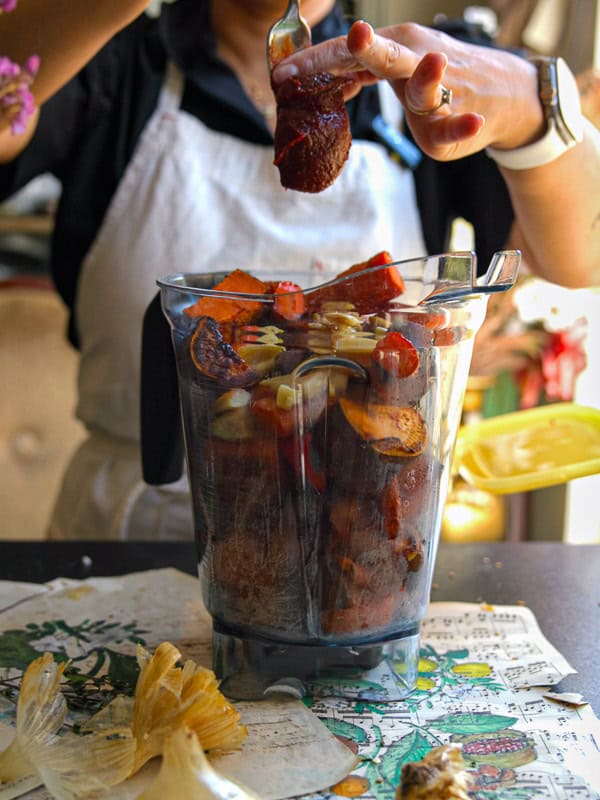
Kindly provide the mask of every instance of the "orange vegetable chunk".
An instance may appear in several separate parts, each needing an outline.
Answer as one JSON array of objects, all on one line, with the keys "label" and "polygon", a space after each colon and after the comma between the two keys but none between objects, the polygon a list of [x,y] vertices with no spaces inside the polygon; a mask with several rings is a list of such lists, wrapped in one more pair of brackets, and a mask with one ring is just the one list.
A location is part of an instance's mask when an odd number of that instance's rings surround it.
[{"label": "orange vegetable chunk", "polygon": [[353,303],[356,309],[364,313],[371,313],[383,309],[387,303],[404,292],[405,284],[398,268],[394,266],[369,272],[364,270],[393,264],[393,259],[389,252],[381,251],[365,261],[356,264],[336,276],[339,283],[319,289],[309,295],[311,309],[318,309],[323,302],[334,301],[344,301]]},{"label": "orange vegetable chunk", "polygon": [[[231,298],[204,296],[198,299],[193,305],[186,308],[185,313],[191,318],[196,318],[202,316],[208,316],[220,323],[236,322],[238,324],[247,324],[254,320],[261,312],[264,305],[258,301],[239,298]],[[216,290],[249,294],[265,294],[268,285],[243,270],[236,269],[212,288]]]},{"label": "orange vegetable chunk", "polygon": [[347,397],[341,397],[339,403],[346,420],[358,435],[379,453],[392,457],[418,456],[424,450],[427,443],[427,430],[425,422],[417,410],[410,407],[401,407],[371,403],[367,405],[354,401]]}]

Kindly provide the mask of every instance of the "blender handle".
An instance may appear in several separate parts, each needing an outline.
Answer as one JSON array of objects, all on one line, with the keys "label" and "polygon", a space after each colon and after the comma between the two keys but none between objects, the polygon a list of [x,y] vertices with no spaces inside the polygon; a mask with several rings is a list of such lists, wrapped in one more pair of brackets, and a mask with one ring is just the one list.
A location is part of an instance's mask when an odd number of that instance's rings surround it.
[{"label": "blender handle", "polygon": [[355,361],[351,359],[332,355],[325,355],[311,358],[301,363],[292,373],[293,378],[296,379],[317,368],[336,369],[340,370],[363,382],[368,382],[369,378],[367,370]]},{"label": "blender handle", "polygon": [[171,483],[181,478],[184,466],[184,449],[176,364],[171,338],[170,327],[162,311],[160,293],[156,294],[144,313],[142,335],[140,405],[140,425],[142,473],[145,482],[152,485]]}]

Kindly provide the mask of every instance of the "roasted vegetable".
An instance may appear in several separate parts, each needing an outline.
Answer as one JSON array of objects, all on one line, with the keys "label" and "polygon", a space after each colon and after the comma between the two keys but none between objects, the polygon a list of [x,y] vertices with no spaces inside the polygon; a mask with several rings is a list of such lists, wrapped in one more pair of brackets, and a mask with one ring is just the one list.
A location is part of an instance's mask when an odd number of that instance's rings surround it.
[{"label": "roasted vegetable", "polygon": [[296,379],[293,375],[279,376],[262,381],[253,391],[250,408],[253,414],[268,425],[275,427],[281,436],[289,436],[295,431],[309,431],[327,409],[329,399],[327,374],[322,371],[315,371]]},{"label": "roasted vegetable", "polygon": [[427,429],[423,418],[415,408],[381,405],[372,403],[367,405],[354,401],[347,397],[341,397],[339,404],[347,421],[358,435],[379,453],[391,457],[417,456],[424,450],[427,443]]},{"label": "roasted vegetable", "polygon": [[412,343],[399,332],[391,331],[379,340],[371,354],[372,361],[386,373],[396,378],[404,378],[410,376],[417,370],[419,363],[419,353]]},{"label": "roasted vegetable", "polygon": [[280,281],[273,287],[272,292],[275,296],[273,309],[275,314],[280,317],[289,321],[294,321],[300,319],[306,310],[306,303],[300,286],[290,281]]},{"label": "roasted vegetable", "polygon": [[370,630],[385,626],[391,621],[393,609],[393,596],[389,594],[384,597],[363,597],[362,602],[347,608],[326,610],[321,613],[321,625],[324,631],[329,634],[355,633],[365,629]]},{"label": "roasted vegetable", "polygon": [[319,73],[287,79],[276,91],[277,121],[274,139],[275,154],[274,163],[279,170],[281,183],[285,188],[312,193],[321,192],[333,183],[341,171],[348,157],[352,141],[349,120],[344,101],[344,90],[347,80],[328,73]]},{"label": "roasted vegetable", "polygon": [[[229,323],[234,322],[239,325],[251,323],[261,312],[264,306],[260,301],[238,298],[202,296],[195,303],[184,310],[187,316],[193,318],[209,316],[219,323]],[[267,288],[266,284],[243,270],[236,269],[211,289],[215,291],[223,291],[257,295],[264,294]]]},{"label": "roasted vegetable", "polygon": [[242,387],[250,385],[258,381],[259,376],[230,345],[224,341],[217,322],[212,317],[200,317],[190,342],[190,354],[193,363],[200,373],[206,377],[219,382],[220,386],[235,387]]},{"label": "roasted vegetable", "polygon": [[406,287],[398,266],[393,266],[392,256],[386,251],[381,251],[365,261],[356,264],[337,275],[335,282],[318,288],[313,292],[307,294],[310,309],[317,311],[325,302],[344,301],[350,304],[361,313],[373,313],[382,310],[388,302],[402,294]]}]

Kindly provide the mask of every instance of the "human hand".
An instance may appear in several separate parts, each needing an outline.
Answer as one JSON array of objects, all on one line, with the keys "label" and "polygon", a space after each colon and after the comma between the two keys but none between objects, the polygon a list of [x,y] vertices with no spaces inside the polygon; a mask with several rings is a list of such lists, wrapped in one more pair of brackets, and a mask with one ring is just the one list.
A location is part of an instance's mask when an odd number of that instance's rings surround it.
[{"label": "human hand", "polygon": [[[451,160],[465,156],[489,146],[504,149],[516,148],[534,141],[542,135],[545,126],[542,108],[538,98],[536,69],[524,59],[502,50],[468,44],[435,30],[412,23],[398,24],[374,31],[368,23],[360,21],[354,23],[347,36],[336,38],[296,53],[278,65],[271,76],[275,85],[295,74],[321,71],[347,75],[352,78],[346,90],[346,100],[357,94],[361,87],[381,79],[388,80],[405,109],[407,122],[420,149],[437,160]],[[452,91],[451,103],[441,103],[443,86]]]}]

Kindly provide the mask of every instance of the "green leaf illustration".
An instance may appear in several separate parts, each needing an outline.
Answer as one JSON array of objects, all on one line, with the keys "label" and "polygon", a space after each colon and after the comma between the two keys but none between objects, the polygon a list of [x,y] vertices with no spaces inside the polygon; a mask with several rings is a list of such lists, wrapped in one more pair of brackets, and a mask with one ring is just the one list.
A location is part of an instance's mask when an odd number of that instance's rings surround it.
[{"label": "green leaf illustration", "polygon": [[110,657],[110,663],[108,671],[108,679],[111,684],[122,688],[128,688],[133,695],[139,674],[139,665],[135,656],[123,654],[110,650],[106,650]]},{"label": "green leaf illustration", "polygon": [[352,740],[359,744],[367,742],[367,735],[363,728],[347,722],[346,721],[320,717],[321,720],[333,735],[343,737]]},{"label": "green leaf illustration", "polygon": [[24,632],[16,631],[8,631],[0,636],[0,668],[12,668],[24,671],[32,661],[41,654],[29,645],[29,639]]},{"label": "green leaf illustration", "polygon": [[537,793],[535,788],[509,787],[491,790],[478,790],[475,795],[476,800],[531,800],[535,797]]},{"label": "green leaf illustration", "polygon": [[485,713],[481,713],[462,713],[446,715],[430,722],[431,727],[447,733],[464,734],[491,733],[513,726],[517,719],[513,717]]},{"label": "green leaf illustration", "polygon": [[418,731],[414,731],[403,737],[391,747],[389,747],[382,759],[379,769],[382,778],[394,788],[399,784],[403,764],[409,762],[421,760],[431,749],[431,743]]},{"label": "green leaf illustration", "polygon": [[461,649],[459,650],[452,650],[448,651],[444,654],[447,659],[460,660],[467,658],[469,655],[469,649]]},{"label": "green leaf illustration", "polygon": [[365,776],[369,782],[369,795],[373,797],[376,800],[394,800],[395,790],[381,778],[378,770],[378,766],[370,762],[365,769]]}]

